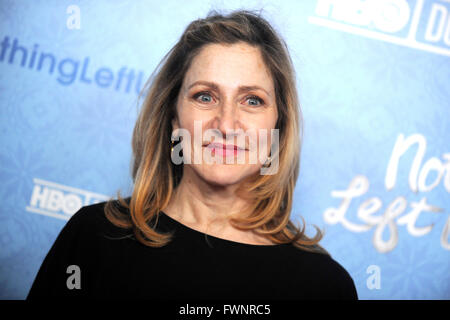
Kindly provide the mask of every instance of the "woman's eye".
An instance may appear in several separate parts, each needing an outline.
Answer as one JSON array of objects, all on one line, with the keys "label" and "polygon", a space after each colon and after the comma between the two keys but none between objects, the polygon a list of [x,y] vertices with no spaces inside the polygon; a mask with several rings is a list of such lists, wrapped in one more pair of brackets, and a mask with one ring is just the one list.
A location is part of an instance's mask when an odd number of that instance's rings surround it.
[{"label": "woman's eye", "polygon": [[[206,92],[200,92],[194,95],[194,99],[203,103],[209,103],[213,102],[213,97],[210,93]],[[250,106],[261,106],[265,104],[264,100],[256,96],[249,96],[245,99],[247,100]]]},{"label": "woman's eye", "polygon": [[208,103],[213,101],[212,97],[209,93],[203,92],[202,92],[195,94],[194,97],[197,100],[199,97],[201,102],[205,102]]},{"label": "woman's eye", "polygon": [[256,106],[263,105],[264,103],[264,101],[260,98],[256,96],[251,96],[246,99],[248,100],[250,105],[252,106]]}]

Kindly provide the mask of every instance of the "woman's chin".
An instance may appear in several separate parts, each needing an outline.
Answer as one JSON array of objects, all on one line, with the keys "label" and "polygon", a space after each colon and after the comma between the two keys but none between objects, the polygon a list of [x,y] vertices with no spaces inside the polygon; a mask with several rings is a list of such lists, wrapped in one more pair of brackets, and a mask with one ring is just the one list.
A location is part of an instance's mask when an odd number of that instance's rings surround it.
[{"label": "woman's chin", "polygon": [[240,165],[218,164],[214,164],[212,165],[203,165],[198,168],[198,174],[206,181],[210,184],[218,186],[227,186],[237,184],[239,183],[249,176],[254,174],[259,171],[259,166],[249,165]]}]

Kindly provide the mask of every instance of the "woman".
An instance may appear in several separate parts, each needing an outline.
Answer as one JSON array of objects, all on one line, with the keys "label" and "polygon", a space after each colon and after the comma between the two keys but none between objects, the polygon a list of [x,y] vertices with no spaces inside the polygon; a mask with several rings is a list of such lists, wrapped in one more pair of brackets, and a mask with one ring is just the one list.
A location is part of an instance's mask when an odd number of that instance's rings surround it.
[{"label": "woman", "polygon": [[[357,293],[351,276],[318,244],[322,236],[319,230],[312,240],[290,220],[294,189],[299,171],[301,121],[293,66],[286,46],[266,20],[256,14],[240,10],[225,16],[215,13],[191,23],[147,83],[146,97],[135,127],[132,140],[134,159],[132,173],[134,187],[131,197],[119,199],[83,207],[67,223],[43,263],[27,298],[51,296],[171,299],[195,298],[206,299],[357,299]],[[256,153],[261,161],[250,161]]]}]

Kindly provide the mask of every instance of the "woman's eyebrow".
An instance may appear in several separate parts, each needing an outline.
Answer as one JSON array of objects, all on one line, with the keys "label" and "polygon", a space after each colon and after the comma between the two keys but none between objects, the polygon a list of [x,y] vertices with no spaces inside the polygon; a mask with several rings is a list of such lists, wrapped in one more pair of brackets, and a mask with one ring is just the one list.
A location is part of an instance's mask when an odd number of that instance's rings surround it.
[{"label": "woman's eyebrow", "polygon": [[196,81],[190,85],[189,84],[188,90],[196,85],[203,85],[213,88],[211,89],[219,90],[219,86],[216,83],[207,81],[199,80],[197,81]]},{"label": "woman's eyebrow", "polygon": [[[196,85],[204,85],[209,87],[220,92],[219,85],[213,82],[201,80],[198,80],[193,83],[187,88],[188,90]],[[257,89],[264,91],[269,97],[271,96],[269,92],[263,88],[259,86],[255,85],[249,86],[242,85],[238,87],[238,91],[239,93],[246,92],[254,90],[259,90]]]},{"label": "woman's eyebrow", "polygon": [[243,86],[239,86],[238,91],[239,93],[244,92],[252,91],[254,90],[258,90],[258,89],[263,91],[270,97],[271,97],[270,93],[268,91],[261,87],[256,85],[251,86],[247,86],[241,85]]}]

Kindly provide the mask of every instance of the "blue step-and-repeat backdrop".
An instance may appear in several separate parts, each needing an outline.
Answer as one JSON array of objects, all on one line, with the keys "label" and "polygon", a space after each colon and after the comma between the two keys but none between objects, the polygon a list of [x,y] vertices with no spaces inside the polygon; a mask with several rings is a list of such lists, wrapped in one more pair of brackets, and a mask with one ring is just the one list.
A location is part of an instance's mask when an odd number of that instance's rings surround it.
[{"label": "blue step-and-repeat backdrop", "polygon": [[450,293],[450,19],[450,0],[324,0],[286,1],[149,1],[90,1],[72,0],[32,1],[1,0],[0,5],[0,122],[1,137],[0,158],[0,299],[24,299],[43,260],[65,223],[81,206],[105,200],[119,189],[128,196],[132,189],[130,170],[132,129],[139,110],[138,93],[162,57],[176,42],[188,24],[213,9],[227,13],[235,9],[260,10],[287,42],[295,65],[305,127],[300,174],[295,192],[293,217],[304,216],[310,233],[314,234],[313,223],[325,231],[324,246],[352,275],[361,299],[450,299]]}]

